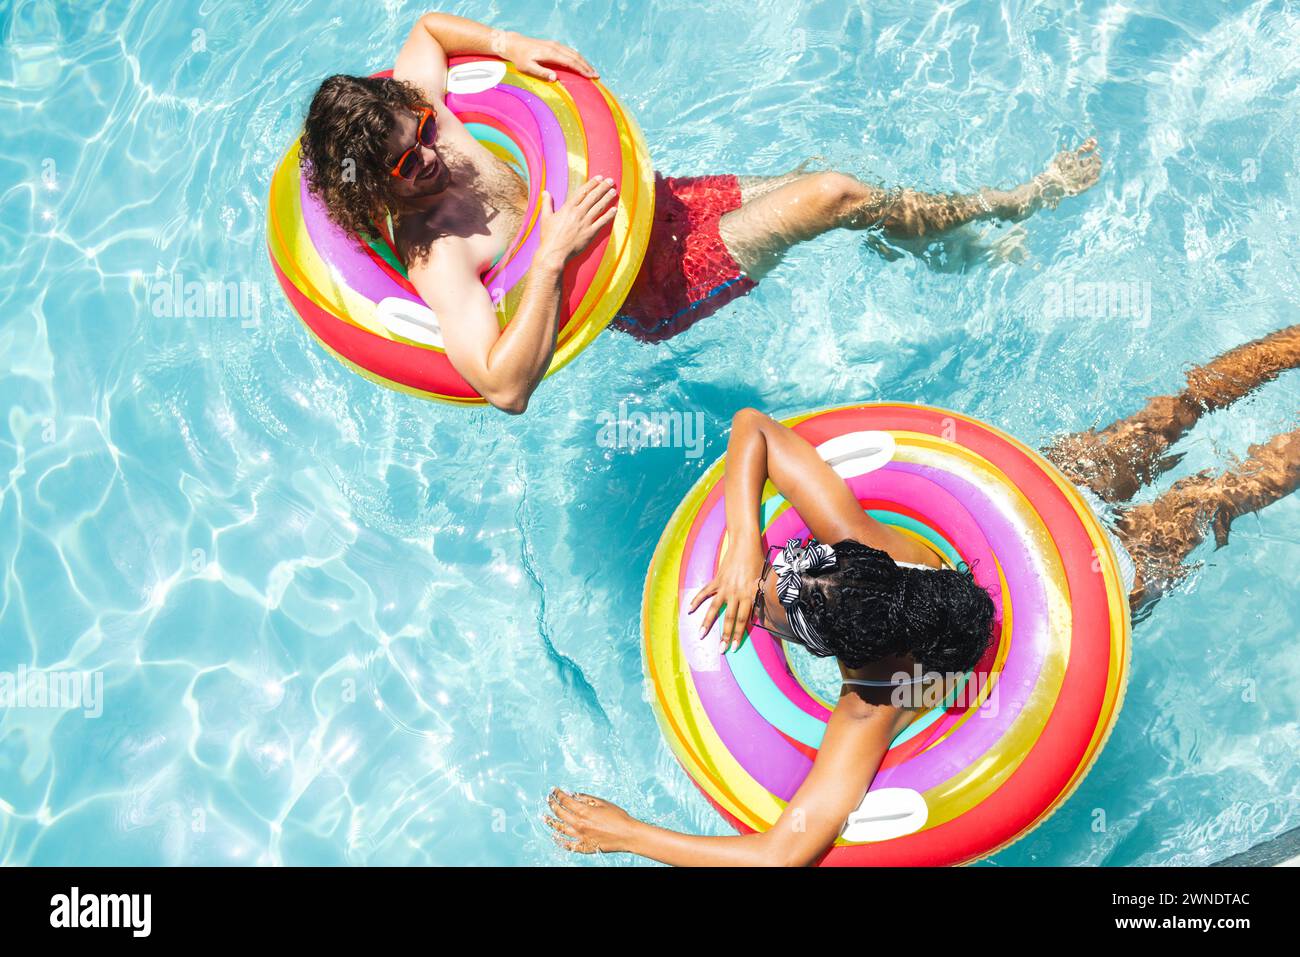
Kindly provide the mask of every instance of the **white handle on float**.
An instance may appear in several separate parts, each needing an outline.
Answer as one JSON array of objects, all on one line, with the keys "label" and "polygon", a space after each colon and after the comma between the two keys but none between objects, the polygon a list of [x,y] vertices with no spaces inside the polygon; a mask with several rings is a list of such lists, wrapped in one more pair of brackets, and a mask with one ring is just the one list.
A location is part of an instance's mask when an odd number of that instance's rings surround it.
[{"label": "white handle on float", "polygon": [[920,792],[909,788],[883,788],[868,792],[859,806],[849,816],[841,833],[841,837],[851,842],[877,842],[899,837],[916,832],[924,826],[928,818],[928,806]]},{"label": "white handle on float", "polygon": [[877,470],[892,460],[895,450],[895,440],[890,433],[882,431],[858,431],[833,437],[817,446],[817,452],[842,478],[847,479]]},{"label": "white handle on float", "polygon": [[505,62],[485,60],[459,64],[451,68],[447,73],[446,92],[454,94],[469,95],[487,91],[497,86],[506,75],[507,67]]},{"label": "white handle on float", "polygon": [[443,349],[443,341],[439,324],[434,312],[426,306],[409,300],[397,297],[386,297],[377,304],[376,317],[389,331],[411,341]]}]

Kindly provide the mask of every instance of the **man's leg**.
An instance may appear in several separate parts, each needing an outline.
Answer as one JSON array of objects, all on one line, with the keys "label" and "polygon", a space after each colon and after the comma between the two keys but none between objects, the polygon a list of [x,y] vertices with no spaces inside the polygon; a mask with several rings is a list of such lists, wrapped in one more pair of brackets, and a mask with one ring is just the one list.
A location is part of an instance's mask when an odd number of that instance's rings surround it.
[{"label": "man's leg", "polygon": [[1141,487],[1177,463],[1181,456],[1168,456],[1165,452],[1193,426],[1203,412],[1221,409],[1277,377],[1284,370],[1300,367],[1300,323],[1236,348],[1187,373],[1187,387],[1177,395],[1152,397],[1140,412],[1116,422],[1101,431],[1088,430],[1063,437],[1043,451],[1074,483],[1089,486],[1106,501],[1119,502],[1129,499]]},{"label": "man's leg", "polygon": [[741,203],[743,205],[759,198],[775,189],[802,178],[808,176],[807,167],[821,158],[811,158],[806,160],[793,170],[787,173],[771,176],[738,175],[736,179],[740,189]]},{"label": "man's leg", "polygon": [[848,174],[836,172],[791,173],[768,180],[742,180],[742,206],[725,214],[718,223],[721,237],[743,272],[757,280],[773,268],[790,247],[835,228],[880,229],[887,237],[908,238],[938,235],[971,222],[989,219],[1018,220],[1045,206],[1055,206],[1063,196],[1078,194],[1097,182],[1101,160],[1094,140],[1089,140],[1076,150],[1059,153],[1044,172],[1026,184],[1009,191],[986,189],[967,195],[926,194],[913,190],[888,190],[865,184]]},{"label": "man's leg", "polygon": [[1154,502],[1125,509],[1115,528],[1137,567],[1137,581],[1129,599],[1134,609],[1157,598],[1188,574],[1183,559],[1213,530],[1218,548],[1227,544],[1231,522],[1238,517],[1255,512],[1300,488],[1300,430],[1277,436],[1266,444],[1251,446],[1248,457],[1238,468],[1215,477],[1206,471],[1180,480]]}]

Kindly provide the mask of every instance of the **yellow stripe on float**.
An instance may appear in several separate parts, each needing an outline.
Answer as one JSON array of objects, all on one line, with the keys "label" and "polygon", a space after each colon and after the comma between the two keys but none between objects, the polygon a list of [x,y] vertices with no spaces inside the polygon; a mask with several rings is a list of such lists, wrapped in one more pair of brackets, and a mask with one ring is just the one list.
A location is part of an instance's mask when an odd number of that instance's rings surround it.
[{"label": "yellow stripe on float", "polygon": [[783,805],[756,782],[732,756],[716,734],[695,692],[688,662],[684,661],[677,626],[678,598],[677,592],[684,544],[695,514],[720,475],[722,462],[716,463],[676,510],[652,560],[644,598],[643,619],[644,648],[649,681],[654,694],[653,702],[664,736],[689,776],[716,802],[745,825],[758,831],[768,828],[779,816]]},{"label": "yellow stripe on float", "polygon": [[[291,281],[307,298],[339,320],[385,339],[429,352],[444,353],[444,349],[395,334],[378,318],[375,302],[335,278],[335,272],[320,256],[307,230],[301,208],[301,171],[298,159],[301,143],[296,141],[273,175],[268,218],[268,240],[277,263]],[[390,381],[371,374],[369,379],[388,386]],[[425,395],[417,389],[412,394]]]}]

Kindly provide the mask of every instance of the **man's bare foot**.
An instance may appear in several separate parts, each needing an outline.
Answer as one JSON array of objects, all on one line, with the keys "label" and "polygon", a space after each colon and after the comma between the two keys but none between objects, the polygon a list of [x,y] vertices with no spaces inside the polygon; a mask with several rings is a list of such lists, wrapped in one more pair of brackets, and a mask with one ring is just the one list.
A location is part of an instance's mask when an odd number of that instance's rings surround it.
[{"label": "man's bare foot", "polygon": [[1031,182],[1038,187],[1043,205],[1054,208],[1062,198],[1079,194],[1092,186],[1098,181],[1102,164],[1100,151],[1095,138],[1090,137],[1079,147],[1073,151],[1062,151],[1049,164],[1046,170]]},{"label": "man's bare foot", "polygon": [[1055,208],[1063,198],[1079,194],[1093,186],[1098,180],[1102,165],[1101,154],[1095,138],[1091,137],[1075,149],[1062,151],[1050,162],[1045,170],[1036,177],[999,198],[1007,219],[1017,220],[1022,219],[1044,207]]},{"label": "man's bare foot", "polygon": [[1026,242],[1028,232],[1025,227],[1017,224],[1005,230],[991,227],[985,230],[979,237],[983,245],[986,260],[991,263],[1006,262],[1021,266],[1031,257]]}]

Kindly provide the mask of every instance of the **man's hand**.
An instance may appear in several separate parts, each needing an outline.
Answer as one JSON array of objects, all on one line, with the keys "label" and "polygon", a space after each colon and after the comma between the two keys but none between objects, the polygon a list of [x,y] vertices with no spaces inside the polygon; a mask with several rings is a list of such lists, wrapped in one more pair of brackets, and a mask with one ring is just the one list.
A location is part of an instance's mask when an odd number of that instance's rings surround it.
[{"label": "man's hand", "polygon": [[549,66],[564,67],[590,79],[598,79],[598,73],[578,52],[562,44],[528,37],[518,33],[493,31],[492,44],[493,52],[513,62],[521,73],[546,81],[556,81],[557,75]]},{"label": "man's hand", "polygon": [[539,228],[540,238],[536,255],[540,258],[561,265],[582,252],[615,217],[617,192],[610,178],[595,177],[576,189],[558,210],[553,210],[551,194],[544,192],[541,205]]}]

